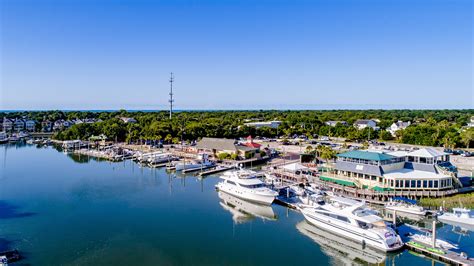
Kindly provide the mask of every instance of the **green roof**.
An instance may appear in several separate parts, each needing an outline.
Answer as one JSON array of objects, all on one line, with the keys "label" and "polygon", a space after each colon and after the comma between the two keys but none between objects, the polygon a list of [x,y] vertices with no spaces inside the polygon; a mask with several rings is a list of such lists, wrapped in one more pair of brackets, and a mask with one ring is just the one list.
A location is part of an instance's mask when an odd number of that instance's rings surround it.
[{"label": "green roof", "polygon": [[320,177],[321,180],[335,183],[341,185],[354,187],[356,186],[355,183],[350,181],[337,179],[329,177],[321,176]]},{"label": "green roof", "polygon": [[382,153],[365,151],[353,150],[354,151],[350,151],[343,153],[341,153],[336,156],[341,157],[357,159],[375,161],[380,161],[389,160],[397,157],[390,155]]}]

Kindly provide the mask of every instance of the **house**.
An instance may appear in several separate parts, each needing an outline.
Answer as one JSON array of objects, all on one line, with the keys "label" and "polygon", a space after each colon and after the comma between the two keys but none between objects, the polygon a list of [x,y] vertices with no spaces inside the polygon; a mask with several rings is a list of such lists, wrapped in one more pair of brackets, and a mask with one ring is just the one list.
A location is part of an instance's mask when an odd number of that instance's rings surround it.
[{"label": "house", "polygon": [[354,123],[354,127],[358,129],[359,130],[365,129],[365,128],[369,127],[375,130],[377,130],[376,122],[373,120],[368,120],[360,119],[362,120],[358,120]]},{"label": "house", "polygon": [[13,123],[14,131],[19,132],[24,130],[25,128],[25,123],[23,119],[17,119],[19,118],[15,119]]},{"label": "house", "polygon": [[282,122],[280,121],[268,121],[266,122],[254,122],[246,123],[243,125],[250,127],[260,128],[263,127],[278,128],[280,126]]},{"label": "house", "polygon": [[70,127],[74,124],[72,121],[60,119],[60,120],[55,121],[53,125],[53,131],[56,131],[66,129]]},{"label": "house", "polygon": [[215,156],[217,156],[222,153],[226,153],[231,155],[235,154],[242,158],[251,158],[259,154],[259,149],[254,147],[243,145],[239,145],[236,141],[232,139],[218,138],[214,138],[204,137],[197,143],[194,148],[193,146],[194,152],[201,153],[206,153]]},{"label": "house", "polygon": [[9,132],[13,130],[13,121],[12,119],[4,118],[3,121],[3,131],[5,132]]},{"label": "house", "polygon": [[249,135],[247,138],[247,142],[243,143],[243,145],[249,147],[254,148],[259,150],[262,145],[257,143],[253,142],[253,140],[252,136]]},{"label": "house", "polygon": [[471,122],[467,123],[467,127],[470,128],[474,127],[474,117],[473,115],[470,119],[470,121]]},{"label": "house", "polygon": [[345,121],[326,121],[325,124],[329,126],[334,127],[338,124],[344,125],[345,126],[349,124]]},{"label": "house", "polygon": [[41,123],[41,130],[44,132],[51,132],[53,129],[53,123],[49,120],[43,120]]},{"label": "house", "polygon": [[397,152],[373,151],[366,151],[356,150],[338,154],[335,167],[333,173],[324,174],[320,178],[325,181],[337,183],[343,185],[376,190],[374,191],[411,190],[446,190],[453,189],[458,182],[456,168],[449,163],[449,155],[432,148],[426,148],[411,152],[395,151]]},{"label": "house", "polygon": [[25,129],[30,132],[36,131],[35,130],[36,122],[33,120],[25,120]]},{"label": "house", "polygon": [[411,123],[410,121],[406,122],[401,121],[397,121],[397,122],[392,124],[389,128],[385,129],[388,131],[393,135],[391,136],[396,136],[396,132],[399,130],[402,130],[407,128]]},{"label": "house", "polygon": [[120,119],[125,123],[137,123],[137,120],[133,118],[121,117]]}]

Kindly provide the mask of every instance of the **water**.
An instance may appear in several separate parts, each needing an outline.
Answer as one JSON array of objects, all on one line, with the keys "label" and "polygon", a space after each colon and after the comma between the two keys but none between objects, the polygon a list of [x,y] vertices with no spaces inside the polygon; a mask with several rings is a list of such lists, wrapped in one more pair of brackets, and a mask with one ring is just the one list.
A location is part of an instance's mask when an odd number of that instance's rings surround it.
[{"label": "water", "polygon": [[[222,194],[228,204],[223,203],[213,186],[218,182],[218,176],[211,176],[201,180],[193,176],[177,177],[168,173],[163,169],[142,168],[130,161],[115,163],[93,160],[83,157],[67,155],[52,148],[39,148],[23,145],[1,145],[0,153],[0,250],[18,248],[26,258],[21,263],[36,265],[76,265],[80,264],[103,265],[118,264],[141,265],[286,265],[365,264],[364,259],[369,262],[381,260],[388,264],[432,265],[431,259],[417,257],[407,252],[385,255],[360,250],[358,246],[319,231],[315,234],[307,231],[308,226],[301,214],[280,206],[262,208]],[[474,255],[472,235],[463,236],[452,233],[450,226],[444,226],[439,231],[439,235],[456,243],[461,242],[464,250]]]}]

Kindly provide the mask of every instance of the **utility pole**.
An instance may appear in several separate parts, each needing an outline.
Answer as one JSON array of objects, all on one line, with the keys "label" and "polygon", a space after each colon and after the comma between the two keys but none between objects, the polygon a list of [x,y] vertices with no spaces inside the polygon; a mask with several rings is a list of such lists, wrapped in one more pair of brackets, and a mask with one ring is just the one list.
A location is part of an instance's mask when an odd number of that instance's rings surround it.
[{"label": "utility pole", "polygon": [[174,102],[173,95],[173,87],[174,77],[172,71],[170,77],[169,83],[170,81],[170,94],[169,92],[170,100],[169,98],[170,108],[169,118],[170,120],[172,119],[173,103]]}]

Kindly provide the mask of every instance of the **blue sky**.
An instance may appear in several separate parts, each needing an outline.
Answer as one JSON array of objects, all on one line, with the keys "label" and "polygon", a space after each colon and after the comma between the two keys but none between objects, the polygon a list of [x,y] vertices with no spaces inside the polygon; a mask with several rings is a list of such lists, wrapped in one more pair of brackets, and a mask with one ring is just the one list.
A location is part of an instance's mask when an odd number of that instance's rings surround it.
[{"label": "blue sky", "polygon": [[473,6],[470,0],[384,0],[242,1],[148,1],[70,0],[54,1],[32,0],[1,0],[0,109],[167,109],[169,71],[175,73],[176,109],[261,109],[394,108],[474,108],[472,54]]}]

